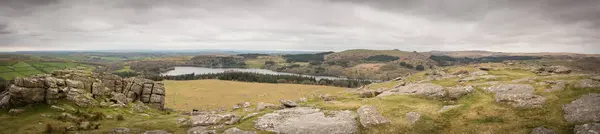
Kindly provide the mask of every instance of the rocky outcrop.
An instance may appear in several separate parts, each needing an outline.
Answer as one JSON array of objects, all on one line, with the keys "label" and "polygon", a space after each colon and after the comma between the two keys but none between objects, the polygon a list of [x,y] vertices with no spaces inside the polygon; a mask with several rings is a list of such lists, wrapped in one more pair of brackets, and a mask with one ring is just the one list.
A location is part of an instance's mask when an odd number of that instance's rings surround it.
[{"label": "rocky outcrop", "polygon": [[13,85],[9,86],[8,95],[0,96],[0,106],[7,106],[6,102],[12,105],[22,105],[34,103],[42,103],[53,104],[64,98],[64,99],[72,101],[80,107],[88,107],[97,105],[95,98],[110,98],[116,102],[126,104],[134,101],[138,101],[156,106],[160,108],[164,107],[164,99],[165,89],[162,83],[146,79],[134,78],[136,77],[124,79],[116,75],[108,74],[93,73],[88,71],[80,70],[56,70],[50,75],[40,75],[23,78],[16,78]]},{"label": "rocky outcrop", "polygon": [[209,130],[205,127],[199,126],[191,128],[187,131],[187,134],[217,134],[217,131],[215,130]]},{"label": "rocky outcrop", "polygon": [[208,113],[203,113],[203,114],[192,116],[189,120],[189,124],[193,126],[203,126],[216,125],[223,121],[224,117],[224,116],[216,114]]},{"label": "rocky outcrop", "polygon": [[287,100],[281,99],[280,102],[281,103],[283,107],[288,108],[292,108],[297,106],[299,105],[295,102],[291,100]]},{"label": "rocky outcrop", "polygon": [[270,109],[268,108],[273,109],[277,107],[277,106],[273,104],[261,102],[260,101],[257,105],[256,111],[257,109],[257,111],[261,111],[265,109]]},{"label": "rocky outcrop", "polygon": [[567,74],[571,73],[572,70],[569,68],[565,66],[557,65],[553,66],[550,66],[540,67],[534,70],[535,73],[540,74],[548,73],[563,74]]},{"label": "rocky outcrop", "polygon": [[575,132],[573,133],[578,134],[599,134],[600,132],[600,123],[589,123],[581,125],[576,125],[574,129]]},{"label": "rocky outcrop", "polygon": [[371,127],[381,125],[389,124],[391,121],[386,118],[379,113],[374,106],[364,105],[357,109],[357,113],[359,117],[360,122],[363,127]]},{"label": "rocky outcrop", "polygon": [[427,97],[439,99],[445,97],[446,92],[442,86],[434,84],[428,83],[421,83],[417,84],[411,84],[394,89],[387,91],[377,96],[379,97],[392,95],[397,94],[416,95],[425,96]]},{"label": "rocky outcrop", "polygon": [[534,87],[528,84],[502,84],[493,86],[485,88],[486,91],[494,93],[505,93],[524,94],[529,94],[534,92]]},{"label": "rocky outcrop", "polygon": [[554,130],[548,128],[542,127],[537,127],[533,129],[531,133],[532,134],[556,134]]},{"label": "rocky outcrop", "polygon": [[450,74],[455,75],[467,75],[470,73],[466,70],[460,70],[456,71]]},{"label": "rocky outcrop", "polygon": [[256,132],[252,131],[247,131],[241,130],[235,127],[231,127],[233,128],[230,128],[224,131],[223,134],[256,134]]},{"label": "rocky outcrop", "polygon": [[566,88],[567,82],[560,80],[557,80],[553,81],[544,81],[544,83],[549,84],[551,87],[544,90],[546,92],[551,92],[564,90]]},{"label": "rocky outcrop", "polygon": [[463,87],[452,87],[447,89],[448,95],[447,93],[448,98],[453,99],[459,99],[463,96],[471,93],[475,91],[475,88],[472,86],[465,86]]},{"label": "rocky outcrop", "polygon": [[358,129],[355,121],[356,115],[349,111],[329,111],[327,116],[321,110],[307,107],[298,107],[292,108],[278,110],[260,117],[256,120],[255,127],[261,130],[277,133],[294,134],[319,134],[323,133],[332,134],[349,134],[358,133]]},{"label": "rocky outcrop", "polygon": [[600,86],[600,81],[591,79],[583,79],[585,80],[580,80],[578,84],[575,86],[578,88],[599,88]]},{"label": "rocky outcrop", "polygon": [[154,130],[150,131],[146,131],[142,134],[172,134],[170,132],[163,130]]},{"label": "rocky outcrop", "polygon": [[[374,97],[384,92],[383,90],[365,90],[361,91],[357,91],[359,92],[356,94],[358,94],[360,98],[369,98]],[[403,84],[402,86],[404,86]]]},{"label": "rocky outcrop", "polygon": [[538,95],[530,94],[521,94],[503,93],[499,93],[495,95],[496,102],[508,104],[518,108],[541,108],[544,103],[545,103],[546,99],[547,98]]},{"label": "rocky outcrop", "polygon": [[595,94],[594,93],[590,94],[584,95],[580,98],[575,100],[570,103],[565,105],[562,107],[564,112],[564,118],[568,121],[574,123],[600,122],[600,94]]},{"label": "rocky outcrop", "polygon": [[119,128],[114,128],[108,133],[111,134],[128,134],[132,133],[131,130],[131,129],[123,127],[117,127]]},{"label": "rocky outcrop", "polygon": [[533,86],[526,84],[499,84],[501,85],[492,86],[485,89],[486,91],[491,92],[496,94],[495,96],[496,102],[508,104],[518,108],[538,108],[542,106],[545,102],[547,98],[537,95],[535,95]]}]

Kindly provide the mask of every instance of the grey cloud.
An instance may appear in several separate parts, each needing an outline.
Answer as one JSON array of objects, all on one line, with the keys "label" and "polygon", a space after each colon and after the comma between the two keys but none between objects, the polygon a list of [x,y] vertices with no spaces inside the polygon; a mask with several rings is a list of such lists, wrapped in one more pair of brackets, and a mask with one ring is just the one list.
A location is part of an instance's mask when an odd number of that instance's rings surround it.
[{"label": "grey cloud", "polygon": [[476,49],[498,51],[565,51],[595,53],[600,53],[599,35],[600,27],[600,1],[594,0],[393,0],[304,0],[300,1],[284,0],[137,0],[115,1],[87,0],[0,0],[0,48],[12,50],[39,49],[134,49],[142,47],[160,49],[200,49],[204,48],[271,49],[336,50],[357,48],[376,49],[395,49],[424,51],[435,50],[472,50]]}]

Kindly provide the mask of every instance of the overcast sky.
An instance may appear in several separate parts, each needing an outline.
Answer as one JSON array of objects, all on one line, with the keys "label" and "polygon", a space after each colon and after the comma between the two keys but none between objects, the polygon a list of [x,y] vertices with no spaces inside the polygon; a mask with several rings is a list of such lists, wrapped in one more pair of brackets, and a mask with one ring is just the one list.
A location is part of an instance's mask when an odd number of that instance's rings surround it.
[{"label": "overcast sky", "polygon": [[231,49],[272,50],[340,50],[361,48],[368,49],[398,49],[410,51],[451,50],[483,50],[509,52],[563,52],[600,53],[600,0],[0,0],[0,51],[41,50],[127,50],[144,49],[149,50]]}]

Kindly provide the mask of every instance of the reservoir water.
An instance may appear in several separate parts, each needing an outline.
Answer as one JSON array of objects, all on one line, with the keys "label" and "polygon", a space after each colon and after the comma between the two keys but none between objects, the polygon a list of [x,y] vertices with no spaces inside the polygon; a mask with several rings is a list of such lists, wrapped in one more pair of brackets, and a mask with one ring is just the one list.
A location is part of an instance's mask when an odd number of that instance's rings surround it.
[{"label": "reservoir water", "polygon": [[[222,73],[226,71],[251,72],[254,73],[266,74],[277,75],[298,75],[300,74],[298,74],[279,72],[264,69],[248,68],[214,68],[198,67],[194,67],[176,66],[173,70],[166,72],[160,75],[178,75],[195,73],[196,74],[203,74],[218,73]],[[311,77],[315,77],[316,80],[324,79],[335,80],[345,80],[346,78],[333,77],[325,76],[316,76],[304,75],[299,75],[301,76]]]}]

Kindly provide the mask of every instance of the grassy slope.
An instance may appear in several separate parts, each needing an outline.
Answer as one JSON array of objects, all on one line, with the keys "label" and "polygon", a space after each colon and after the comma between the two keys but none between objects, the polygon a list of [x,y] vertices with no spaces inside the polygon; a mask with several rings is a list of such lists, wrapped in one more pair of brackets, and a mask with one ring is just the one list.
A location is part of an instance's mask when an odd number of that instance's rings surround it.
[{"label": "grassy slope", "polygon": [[291,99],[296,100],[302,97],[307,97],[316,94],[325,94],[323,93],[336,94],[345,91],[345,88],[309,85],[289,84],[276,84],[252,83],[228,81],[214,80],[194,80],[192,81],[165,81],[165,85],[167,90],[166,99],[166,103],[167,107],[174,108],[179,110],[206,109],[215,110],[223,107],[230,109],[234,104],[247,101],[256,104],[259,102],[266,102],[276,104],[278,104],[279,99]]},{"label": "grassy slope", "polygon": [[[564,120],[562,110],[562,105],[567,104],[585,94],[594,93],[600,93],[600,89],[578,89],[569,84],[565,90],[552,92],[543,92],[546,87],[538,86],[534,82],[528,83],[535,86],[537,94],[546,97],[547,101],[543,108],[529,109],[519,109],[503,104],[496,103],[493,94],[482,91],[485,86],[476,87],[477,91],[460,99],[455,101],[449,100],[435,100],[413,96],[400,95],[369,99],[359,99],[350,95],[347,99],[340,100],[344,103],[334,104],[323,104],[317,105],[326,109],[348,109],[352,110],[356,109],[361,105],[367,104],[376,106],[383,115],[392,120],[392,125],[377,128],[362,130],[368,133],[528,133],[535,127],[543,126],[554,129],[559,133],[570,133],[572,128],[575,124],[569,123]],[[504,78],[489,80],[482,80],[466,83],[457,83],[455,79],[449,79],[434,81],[432,83],[448,86],[456,86],[467,85],[492,81],[499,81],[503,83],[508,83],[515,79],[536,76],[532,73],[524,70],[513,70],[508,69],[504,70],[489,71],[491,75],[505,76]],[[424,120],[419,122],[414,126],[407,125],[404,114],[409,111],[416,111],[422,114]],[[394,81],[370,85],[369,89],[385,88],[389,88],[394,86],[399,83]],[[461,107],[442,114],[436,112],[444,105],[450,105],[462,104]],[[546,78],[556,80],[579,80],[586,77],[574,76],[566,76],[568,77]],[[410,81],[417,81],[423,79],[424,73],[418,73],[407,79]],[[538,79],[536,82],[542,81],[547,79]],[[461,69],[471,69],[467,67],[461,67]]]},{"label": "grassy slope", "polygon": [[[543,108],[529,109],[518,109],[504,104],[496,103],[493,94],[481,90],[487,86],[479,86],[475,92],[457,100],[437,100],[415,96],[401,95],[396,95],[378,98],[362,99],[353,94],[344,91],[348,89],[331,87],[285,84],[269,84],[211,80],[183,81],[165,81],[167,92],[167,107],[183,110],[198,109],[217,109],[223,106],[230,109],[233,104],[246,101],[252,102],[254,106],[258,102],[268,102],[276,104],[280,98],[291,99],[297,99],[301,97],[308,97],[309,101],[300,105],[311,106],[327,110],[355,110],[362,105],[372,105],[377,107],[379,112],[392,121],[391,125],[369,128],[360,128],[361,133],[529,133],[534,128],[540,126],[551,128],[560,133],[571,133],[574,124],[566,122],[563,117],[562,106],[585,94],[592,93],[600,93],[600,89],[578,89],[569,84],[565,90],[552,92],[544,92],[545,87],[534,84],[547,79],[558,80],[579,80],[587,77],[575,76],[561,77],[539,79],[535,82],[527,83],[534,85],[537,94],[546,97],[547,101]],[[108,115],[125,114],[127,119],[125,121],[103,120],[103,124],[100,129],[92,132],[105,132],[112,128],[121,126],[148,130],[155,129],[163,129],[178,133],[184,132],[186,128],[178,127],[174,122],[177,116],[173,114],[167,114],[156,111],[149,112],[150,117],[132,113],[127,109],[92,109],[88,111],[102,111]],[[56,112],[48,111],[47,106],[38,110],[32,110],[24,116],[14,117],[7,115],[4,111],[0,113],[0,124],[10,124],[0,126],[0,133],[16,133],[39,132],[43,130],[46,123],[59,123],[53,120],[38,116],[42,113],[59,114]],[[433,81],[435,83],[447,86],[457,86],[474,84],[492,81],[498,81],[509,84],[512,80],[527,77],[532,77],[536,75],[525,70],[503,69],[488,72],[491,74],[505,77],[491,80],[480,80],[467,83],[455,83],[456,79],[449,79]],[[409,125],[405,118],[405,113],[415,111],[421,114],[422,120],[413,125]],[[328,93],[338,96],[337,103],[325,103],[312,94],[321,94]],[[258,131],[254,128],[255,117],[244,120],[235,126],[241,129]],[[369,85],[370,89],[394,87],[398,82],[385,82],[377,84]],[[454,105],[461,104],[459,108],[443,113],[438,113],[439,109],[445,105]],[[418,81],[423,79],[424,72],[409,77],[407,81]],[[464,66],[457,68],[449,68],[450,71],[465,69],[472,72],[476,69],[472,67]],[[232,112],[238,115],[243,115],[250,113],[240,110]],[[272,111],[262,111],[259,115],[267,113]],[[221,131],[232,126],[227,126],[219,131]]]},{"label": "grassy slope", "polygon": [[[84,133],[108,133],[112,128],[121,127],[125,127],[135,129],[139,131],[161,129],[176,133],[185,133],[187,128],[178,126],[175,122],[179,115],[180,114],[166,112],[155,110],[149,110],[142,114],[135,112],[130,108],[117,108],[113,109],[105,108],[84,108],[76,107],[75,105],[68,102],[61,102],[58,106],[68,109],[72,108],[76,110],[82,111],[82,113],[88,113],[101,112],[106,116],[112,116],[112,119],[106,118],[96,121],[100,123],[100,129],[88,131],[81,131]],[[46,133],[47,124],[51,124],[55,128],[71,126],[76,126],[76,124],[72,122],[64,122],[57,119],[62,112],[50,108],[50,105],[42,104],[36,104],[22,108],[27,111],[17,116],[11,116],[4,110],[0,111],[0,133],[6,134],[37,133]],[[118,115],[124,115],[124,120],[118,120],[114,117]],[[66,110],[66,112],[75,115],[77,115],[75,111]],[[51,117],[43,117],[42,114],[48,115]]]}]

